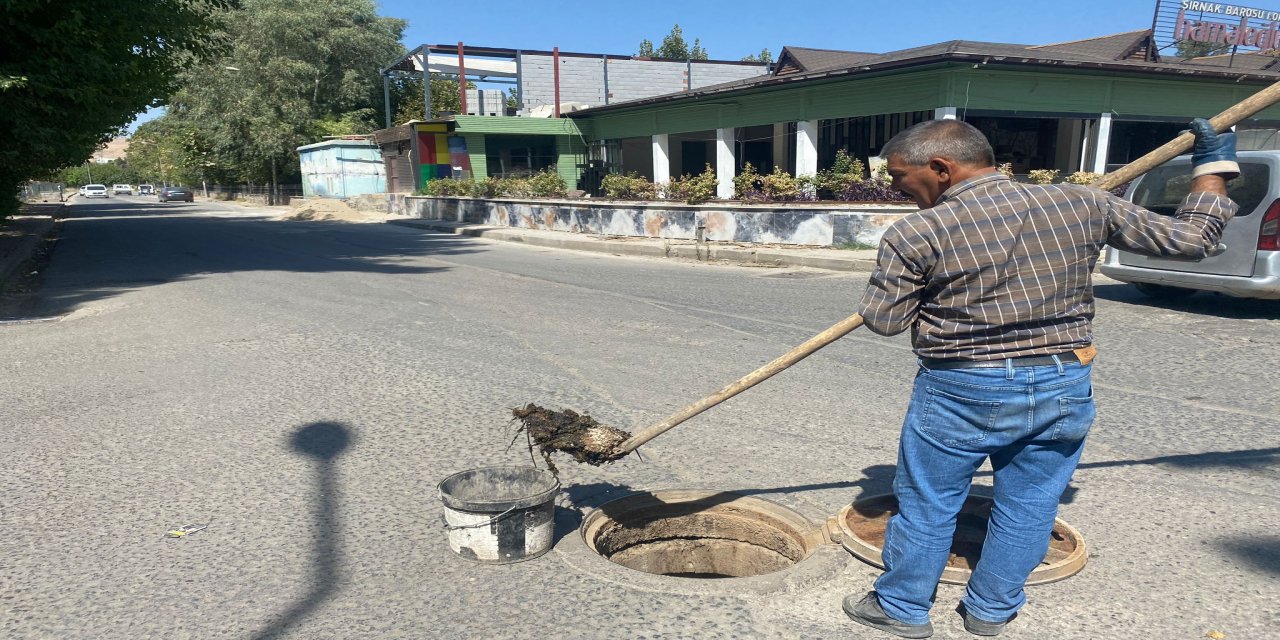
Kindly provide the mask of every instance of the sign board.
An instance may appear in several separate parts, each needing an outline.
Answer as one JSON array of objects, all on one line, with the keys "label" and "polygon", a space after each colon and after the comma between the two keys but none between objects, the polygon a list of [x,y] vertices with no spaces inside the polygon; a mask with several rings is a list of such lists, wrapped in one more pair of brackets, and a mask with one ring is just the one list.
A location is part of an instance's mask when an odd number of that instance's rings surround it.
[{"label": "sign board", "polygon": [[1180,51],[1192,50],[1201,55],[1228,54],[1251,52],[1271,52],[1280,48],[1280,10],[1260,8],[1197,0],[1158,0],[1153,24],[1155,38],[1161,49],[1175,48]]}]

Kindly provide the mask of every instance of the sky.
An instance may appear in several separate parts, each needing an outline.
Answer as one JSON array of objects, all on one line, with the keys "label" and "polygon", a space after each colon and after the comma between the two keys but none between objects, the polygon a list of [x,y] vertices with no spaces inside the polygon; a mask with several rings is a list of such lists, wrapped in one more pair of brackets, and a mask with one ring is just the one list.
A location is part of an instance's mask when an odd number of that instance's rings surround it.
[{"label": "sky", "polygon": [[[869,2],[854,0],[739,0],[733,3],[655,0],[641,2],[548,0],[456,2],[421,0],[377,0],[379,14],[409,21],[402,42],[408,50],[422,44],[464,44],[491,47],[617,54],[634,55],[640,41],[647,38],[657,44],[678,23],[689,45],[697,37],[712,59],[736,60],[768,48],[776,59],[784,45],[880,53],[958,39],[1021,44],[1047,44],[1150,28],[1157,0],[1077,0],[1050,2],[1029,0],[928,2],[915,0]],[[1232,4],[1277,9],[1278,0],[1241,0]],[[154,109],[138,119],[129,129],[162,113]]]}]

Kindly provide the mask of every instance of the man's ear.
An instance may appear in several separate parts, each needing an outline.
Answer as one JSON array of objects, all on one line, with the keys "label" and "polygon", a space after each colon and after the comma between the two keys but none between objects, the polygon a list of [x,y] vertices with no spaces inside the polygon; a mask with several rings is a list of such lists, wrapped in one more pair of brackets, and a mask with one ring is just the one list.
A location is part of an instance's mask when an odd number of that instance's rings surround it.
[{"label": "man's ear", "polygon": [[932,158],[929,162],[929,168],[937,175],[940,180],[945,180],[949,178],[952,172],[950,166],[940,158]]}]

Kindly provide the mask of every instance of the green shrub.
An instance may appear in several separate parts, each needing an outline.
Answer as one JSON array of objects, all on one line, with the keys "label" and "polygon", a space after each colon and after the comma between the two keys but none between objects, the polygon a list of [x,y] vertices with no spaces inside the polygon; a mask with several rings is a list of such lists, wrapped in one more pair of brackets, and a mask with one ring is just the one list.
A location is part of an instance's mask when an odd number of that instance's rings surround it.
[{"label": "green shrub", "polygon": [[531,197],[532,193],[529,178],[509,177],[511,178],[501,178],[496,180],[498,192],[496,197],[520,198]]},{"label": "green shrub", "polygon": [[607,197],[614,199],[629,200],[653,200],[656,196],[656,185],[644,177],[632,173],[627,175],[617,174],[611,174],[604,177],[601,184],[602,189]]},{"label": "green shrub", "polygon": [[791,201],[799,199],[801,192],[801,180],[775,166],[774,171],[770,174],[761,177],[761,189],[766,199],[772,201]]},{"label": "green shrub", "polygon": [[544,170],[527,179],[529,195],[533,197],[555,198],[564,197],[568,190],[565,181],[559,174],[552,170]]},{"label": "green shrub", "polygon": [[760,183],[760,176],[753,165],[749,163],[745,163],[740,173],[733,178],[734,190],[734,198],[740,200],[752,200],[757,199],[761,196],[762,186]]},{"label": "green shrub", "polygon": [[996,168],[998,172],[1003,174],[1011,180],[1015,178],[1011,163],[1004,163],[997,166]]},{"label": "green shrub", "polygon": [[1028,181],[1034,184],[1046,185],[1051,184],[1055,181],[1059,174],[1059,170],[1053,169],[1039,169],[1028,172]]},{"label": "green shrub", "polygon": [[1083,185],[1087,185],[1091,184],[1103,176],[1097,173],[1084,171],[1077,171],[1064,178],[1064,182],[1072,184]]},{"label": "green shrub", "polygon": [[428,181],[422,191],[423,194],[431,196],[449,197],[468,196],[472,196],[475,183],[469,179],[443,178]]},{"label": "green shrub", "polygon": [[504,193],[503,188],[502,180],[497,178],[488,177],[480,181],[476,182],[472,190],[472,196],[480,198],[489,198],[502,197]]},{"label": "green shrub", "polygon": [[846,149],[838,149],[831,169],[818,172],[814,179],[815,197],[825,199],[832,199],[849,190],[864,179],[865,173],[865,167],[860,160],[849,155]]},{"label": "green shrub", "polygon": [[714,171],[708,163],[705,167],[704,173],[697,176],[685,175],[680,178],[674,179],[662,186],[663,197],[673,200],[682,200],[690,204],[697,204],[706,202],[716,197],[718,182]]}]

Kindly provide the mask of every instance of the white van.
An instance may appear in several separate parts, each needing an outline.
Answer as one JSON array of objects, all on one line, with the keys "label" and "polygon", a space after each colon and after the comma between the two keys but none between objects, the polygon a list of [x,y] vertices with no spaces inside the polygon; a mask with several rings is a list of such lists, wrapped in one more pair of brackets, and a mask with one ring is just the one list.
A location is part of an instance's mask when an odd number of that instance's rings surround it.
[{"label": "white van", "polygon": [[[1205,258],[1152,257],[1109,248],[1100,266],[1101,273],[1116,280],[1134,284],[1140,292],[1152,297],[1169,299],[1187,296],[1201,290],[1219,292],[1230,296],[1280,300],[1280,151],[1244,151],[1237,154],[1242,174],[1227,184],[1228,195],[1239,205],[1239,211],[1227,224],[1218,246]],[[1159,214],[1172,215],[1190,188],[1191,177],[1190,156],[1181,156],[1145,174],[1131,185],[1126,194],[1129,200]]]}]

